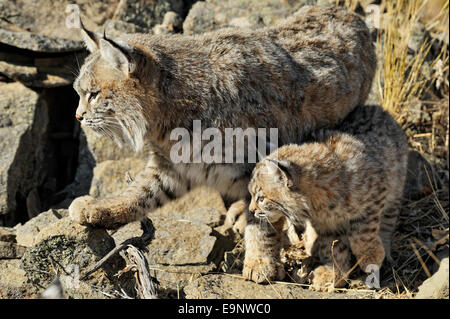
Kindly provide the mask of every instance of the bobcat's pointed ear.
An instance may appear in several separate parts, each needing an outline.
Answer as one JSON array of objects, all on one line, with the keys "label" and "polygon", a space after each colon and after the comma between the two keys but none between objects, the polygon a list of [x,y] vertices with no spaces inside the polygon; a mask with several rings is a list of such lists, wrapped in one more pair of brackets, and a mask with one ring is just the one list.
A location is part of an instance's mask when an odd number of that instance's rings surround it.
[{"label": "bobcat's pointed ear", "polygon": [[267,158],[268,164],[269,174],[271,174],[278,181],[282,181],[287,187],[291,187],[293,186],[293,182],[291,172],[290,172],[292,167],[291,162],[290,162],[286,160],[277,160],[269,158]]},{"label": "bobcat's pointed ear", "polygon": [[102,58],[109,62],[113,67],[121,71],[127,75],[135,70],[135,65],[131,59],[131,54],[132,48],[128,44],[120,42],[116,42],[105,38],[99,40],[100,51]]},{"label": "bobcat's pointed ear", "polygon": [[91,52],[91,53],[97,50],[98,50],[98,40],[96,36],[93,32],[87,30],[83,24],[80,17],[80,27],[81,34],[83,38],[85,44],[89,52]]}]

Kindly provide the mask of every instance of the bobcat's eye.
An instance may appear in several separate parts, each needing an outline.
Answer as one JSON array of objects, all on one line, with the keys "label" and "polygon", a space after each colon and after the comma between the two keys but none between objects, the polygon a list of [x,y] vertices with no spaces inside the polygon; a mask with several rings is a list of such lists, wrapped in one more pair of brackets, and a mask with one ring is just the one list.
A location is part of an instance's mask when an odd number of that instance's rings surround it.
[{"label": "bobcat's eye", "polygon": [[257,202],[262,203],[264,200],[265,199],[264,196],[258,196],[257,198]]},{"label": "bobcat's eye", "polygon": [[89,95],[88,100],[89,104],[96,96],[97,98],[97,96],[100,91],[95,91],[97,92],[91,92]]}]

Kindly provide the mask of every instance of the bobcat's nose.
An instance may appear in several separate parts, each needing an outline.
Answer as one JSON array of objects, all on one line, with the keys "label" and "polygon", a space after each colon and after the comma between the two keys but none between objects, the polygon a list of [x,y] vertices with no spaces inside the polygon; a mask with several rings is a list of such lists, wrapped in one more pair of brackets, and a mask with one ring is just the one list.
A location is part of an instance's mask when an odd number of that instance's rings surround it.
[{"label": "bobcat's nose", "polygon": [[82,115],[76,114],[75,115],[76,119],[80,122],[83,120],[84,116],[86,113],[87,112],[83,112],[83,114]]}]

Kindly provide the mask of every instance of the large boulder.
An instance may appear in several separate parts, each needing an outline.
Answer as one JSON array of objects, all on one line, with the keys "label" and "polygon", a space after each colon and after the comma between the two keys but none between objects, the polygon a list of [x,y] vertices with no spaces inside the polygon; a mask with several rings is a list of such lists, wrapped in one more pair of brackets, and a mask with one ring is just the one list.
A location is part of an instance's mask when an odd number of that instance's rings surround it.
[{"label": "large boulder", "polygon": [[415,297],[417,299],[443,299],[441,298],[449,299],[449,259],[448,257],[441,260],[439,270],[429,278],[423,282],[423,283],[419,288],[419,290]]},{"label": "large boulder", "polygon": [[273,0],[264,1],[254,0],[225,1],[215,0],[198,1],[194,4],[184,22],[183,27],[183,32],[190,35],[202,33],[226,27],[243,27],[256,28],[273,25],[292,14],[301,7],[308,4],[316,4],[318,0],[303,0],[299,1]]},{"label": "large boulder", "polygon": [[0,154],[2,154],[0,161],[0,225],[2,219],[5,224],[15,224],[21,219],[28,218],[27,205],[32,203],[26,199],[37,187],[41,185],[46,175],[44,162],[45,154],[46,137],[48,126],[48,113],[47,104],[40,97],[38,93],[19,83],[0,83]]}]

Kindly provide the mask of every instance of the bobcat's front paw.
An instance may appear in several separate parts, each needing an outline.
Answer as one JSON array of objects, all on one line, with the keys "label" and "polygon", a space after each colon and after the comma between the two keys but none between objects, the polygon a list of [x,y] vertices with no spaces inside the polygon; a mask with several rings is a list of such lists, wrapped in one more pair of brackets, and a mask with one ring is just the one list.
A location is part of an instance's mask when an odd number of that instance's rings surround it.
[{"label": "bobcat's front paw", "polygon": [[285,276],[285,271],[283,266],[281,263],[269,258],[261,258],[263,259],[258,259],[248,262],[244,262],[243,275],[246,279],[251,280],[257,283],[266,283],[273,280],[282,280]]},{"label": "bobcat's front paw", "polygon": [[90,196],[83,196],[75,199],[71,204],[69,208],[69,215],[71,219],[82,225],[87,225],[91,224],[91,219],[92,221],[91,215],[93,211],[95,211],[94,205],[96,200]]}]

